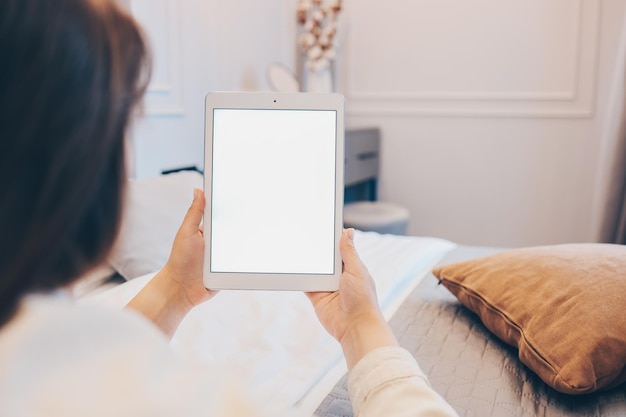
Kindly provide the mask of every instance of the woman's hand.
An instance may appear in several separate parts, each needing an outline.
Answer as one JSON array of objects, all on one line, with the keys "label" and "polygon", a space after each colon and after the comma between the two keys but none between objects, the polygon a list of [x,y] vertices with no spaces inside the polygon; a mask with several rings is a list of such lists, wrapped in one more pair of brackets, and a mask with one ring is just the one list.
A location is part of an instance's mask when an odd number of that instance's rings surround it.
[{"label": "woman's hand", "polygon": [[181,321],[191,308],[213,297],[218,292],[205,289],[203,281],[204,240],[201,223],[205,205],[205,197],[201,190],[195,188],[193,201],[174,240],[170,256],[165,266],[137,295],[127,306],[143,314],[163,330],[165,334],[171,337]]},{"label": "woman's hand", "polygon": [[340,249],[343,262],[343,270],[340,280],[339,291],[331,293],[307,293],[314,307],[319,320],[330,334],[341,343],[349,370],[364,356],[370,351],[380,347],[389,346],[397,346],[397,342],[381,313],[377,300],[374,282],[369,272],[358,256],[353,242],[354,230],[349,228],[341,236]]},{"label": "woman's hand", "polygon": [[199,189],[194,189],[194,199],[175,237],[169,259],[159,275],[163,275],[176,284],[187,300],[189,309],[209,299],[218,292],[206,289],[203,282],[204,242],[203,229],[201,223],[205,206],[205,197],[203,191]]}]

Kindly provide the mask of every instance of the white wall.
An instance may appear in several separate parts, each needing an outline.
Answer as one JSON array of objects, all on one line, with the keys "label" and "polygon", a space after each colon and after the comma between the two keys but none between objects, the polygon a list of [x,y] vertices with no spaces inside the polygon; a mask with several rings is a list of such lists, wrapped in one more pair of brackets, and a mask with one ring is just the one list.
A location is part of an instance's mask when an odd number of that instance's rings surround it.
[{"label": "white wall", "polygon": [[348,126],[381,126],[383,139],[380,199],[402,203],[411,210],[410,234],[439,236],[465,244],[515,246],[596,240],[601,205],[593,203],[603,182],[596,180],[612,74],[616,66],[617,47],[624,19],[624,0],[521,0],[502,2],[495,0],[394,0],[383,3],[372,0],[349,1],[342,67],[342,89],[348,100]]},{"label": "white wall", "polygon": [[[601,215],[605,168],[611,157],[607,127],[609,94],[616,78],[618,47],[626,5],[623,0],[420,0],[346,0],[338,69],[339,89],[346,95],[348,126],[380,126],[383,135],[380,198],[404,204],[412,211],[410,234],[440,236],[463,244],[515,246],[596,240]],[[296,0],[130,0],[132,8],[147,25],[156,44],[157,88],[148,95],[147,114],[134,131],[137,176],[157,176],[162,169],[202,164],[204,96],[210,90],[268,89],[264,72],[269,63],[279,61],[295,66],[293,9]]]},{"label": "white wall", "polygon": [[132,133],[136,177],[158,176],[162,170],[187,166],[203,167],[204,115],[204,97],[209,91],[224,90],[251,90],[268,89],[265,74],[267,65],[275,61],[284,61],[293,55],[292,45],[286,42],[285,31],[286,9],[283,0],[241,0],[236,2],[213,0],[129,0],[132,11],[147,33],[153,49],[154,72],[151,85],[146,98],[145,115],[137,121]]}]

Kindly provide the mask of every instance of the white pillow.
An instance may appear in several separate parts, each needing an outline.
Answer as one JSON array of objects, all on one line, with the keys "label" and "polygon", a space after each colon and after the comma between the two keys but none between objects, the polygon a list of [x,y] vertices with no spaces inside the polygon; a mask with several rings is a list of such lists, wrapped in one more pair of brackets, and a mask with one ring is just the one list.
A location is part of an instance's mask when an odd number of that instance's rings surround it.
[{"label": "white pillow", "polygon": [[100,287],[114,276],[116,272],[108,262],[105,262],[87,273],[71,286],[71,291],[74,297],[81,297],[91,292]]},{"label": "white pillow", "polygon": [[184,171],[153,178],[129,181],[121,230],[109,261],[112,267],[127,280],[156,271],[163,267],[168,259],[174,238],[193,199],[193,189],[203,187],[203,177],[200,173],[191,171]]}]

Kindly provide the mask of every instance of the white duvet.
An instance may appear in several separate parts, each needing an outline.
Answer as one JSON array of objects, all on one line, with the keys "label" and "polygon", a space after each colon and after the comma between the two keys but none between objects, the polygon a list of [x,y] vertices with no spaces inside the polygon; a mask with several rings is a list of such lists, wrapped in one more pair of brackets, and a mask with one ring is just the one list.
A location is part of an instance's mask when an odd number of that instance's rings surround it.
[{"label": "white duvet", "polygon": [[[183,320],[170,345],[182,355],[190,356],[209,365],[218,364],[249,383],[249,391],[269,408],[279,412],[296,405],[303,415],[311,415],[319,403],[345,371],[339,344],[327,334],[315,316],[312,307],[304,294],[296,292],[242,291],[223,291],[214,298],[194,310]],[[452,243],[441,239],[382,235],[374,233],[357,232],[355,238],[357,250],[375,279],[380,304],[387,319],[391,317],[399,305],[419,282],[447,252],[456,246]],[[155,275],[148,274],[93,296],[85,301],[122,307]]]}]

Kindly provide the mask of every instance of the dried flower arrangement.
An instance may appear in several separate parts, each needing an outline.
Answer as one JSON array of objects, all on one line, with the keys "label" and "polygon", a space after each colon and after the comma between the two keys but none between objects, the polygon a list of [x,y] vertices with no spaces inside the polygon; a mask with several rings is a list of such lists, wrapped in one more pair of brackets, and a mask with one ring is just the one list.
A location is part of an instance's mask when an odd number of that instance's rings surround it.
[{"label": "dried flower arrangement", "polygon": [[299,36],[298,41],[299,46],[305,55],[305,65],[308,70],[314,72],[318,72],[330,67],[330,63],[335,57],[335,39],[337,31],[337,27],[338,15],[342,8],[342,0],[299,0],[297,7],[297,23],[304,28],[304,32]]}]

